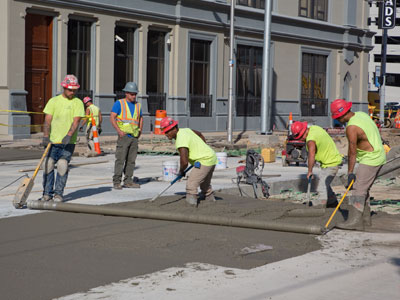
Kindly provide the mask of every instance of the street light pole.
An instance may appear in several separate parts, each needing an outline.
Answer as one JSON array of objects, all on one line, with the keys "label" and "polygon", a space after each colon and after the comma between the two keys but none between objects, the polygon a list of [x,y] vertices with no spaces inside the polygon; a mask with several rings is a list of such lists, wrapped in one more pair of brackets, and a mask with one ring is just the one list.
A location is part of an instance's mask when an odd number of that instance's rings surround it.
[{"label": "street light pole", "polygon": [[382,39],[381,54],[381,86],[379,91],[380,93],[380,113],[379,115],[381,124],[384,124],[384,117],[385,97],[386,76],[386,67],[387,39],[387,33],[388,29],[383,29]]},{"label": "street light pole", "polygon": [[264,33],[263,59],[262,72],[262,85],[261,108],[261,134],[271,134],[271,107],[270,102],[271,100],[269,96],[270,94],[270,87],[269,83],[271,79],[270,56],[271,32],[271,20],[272,0],[265,0]]},{"label": "street light pole", "polygon": [[232,125],[233,111],[233,97],[234,99],[233,90],[233,69],[235,64],[234,63],[234,18],[235,4],[235,0],[231,0],[230,23],[230,50],[229,71],[228,104],[228,138],[227,136],[228,143],[232,143],[233,139],[232,137],[233,133]]}]

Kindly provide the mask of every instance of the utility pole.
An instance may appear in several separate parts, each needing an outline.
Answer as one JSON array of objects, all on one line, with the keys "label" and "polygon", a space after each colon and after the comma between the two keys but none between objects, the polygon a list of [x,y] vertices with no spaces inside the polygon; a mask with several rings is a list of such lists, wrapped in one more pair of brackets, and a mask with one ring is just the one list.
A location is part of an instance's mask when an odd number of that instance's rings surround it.
[{"label": "utility pole", "polygon": [[261,135],[269,134],[268,135],[272,134],[271,127],[271,112],[270,85],[270,81],[272,77],[270,65],[270,55],[271,33],[271,20],[272,0],[266,0],[265,3],[264,29],[264,39],[263,54],[262,77],[262,85],[261,108]]},{"label": "utility pole", "polygon": [[378,28],[383,30],[382,31],[381,59],[381,86],[379,91],[380,93],[380,122],[384,125],[384,118],[385,96],[386,74],[386,63],[387,43],[388,29],[391,29],[395,27],[396,15],[396,0],[384,0],[379,2],[379,17]]},{"label": "utility pole", "polygon": [[387,30],[389,29],[383,29],[382,31],[382,35],[381,56],[381,85],[379,90],[380,98],[380,115],[379,113],[381,125],[382,124],[384,124],[384,115],[385,99],[385,95],[386,75],[386,62],[387,42]]},{"label": "utility pole", "polygon": [[234,18],[235,4],[235,0],[231,0],[230,23],[230,49],[229,72],[229,76],[228,99],[228,138],[227,136],[228,143],[232,143],[233,141],[232,135],[233,135],[232,123],[233,113],[233,97],[234,99],[233,90],[233,72],[235,63],[234,62]]}]

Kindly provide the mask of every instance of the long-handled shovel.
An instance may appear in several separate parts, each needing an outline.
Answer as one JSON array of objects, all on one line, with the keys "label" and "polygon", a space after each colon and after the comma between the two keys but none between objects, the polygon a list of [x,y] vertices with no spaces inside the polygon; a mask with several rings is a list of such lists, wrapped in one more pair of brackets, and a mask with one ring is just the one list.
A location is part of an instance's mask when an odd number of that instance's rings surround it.
[{"label": "long-handled shovel", "polygon": [[311,175],[308,179],[307,192],[307,206],[310,206],[311,204],[311,183],[312,179]]},{"label": "long-handled shovel", "polygon": [[336,213],[343,201],[345,197],[351,188],[354,182],[354,180],[352,180],[347,189],[345,193],[335,209],[329,219],[325,226],[325,230],[327,230],[330,223]]},{"label": "long-handled shovel", "polygon": [[[152,202],[154,201],[159,197],[166,191],[174,184],[182,178],[184,176],[179,175],[172,181],[171,181],[170,185],[169,185],[157,195],[148,201]],[[194,166],[192,165],[188,167],[184,172],[185,174]]]},{"label": "long-handled shovel", "polygon": [[43,162],[43,161],[47,155],[51,146],[51,143],[49,143],[46,148],[33,174],[31,178],[24,178],[19,187],[14,197],[13,202],[14,207],[18,209],[19,208],[23,208],[30,193],[33,187],[35,178]]}]

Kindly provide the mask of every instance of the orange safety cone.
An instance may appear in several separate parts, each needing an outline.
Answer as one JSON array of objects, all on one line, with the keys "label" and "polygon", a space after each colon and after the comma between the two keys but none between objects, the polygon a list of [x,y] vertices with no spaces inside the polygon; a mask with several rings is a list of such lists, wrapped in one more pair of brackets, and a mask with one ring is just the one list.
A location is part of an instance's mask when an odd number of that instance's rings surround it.
[{"label": "orange safety cone", "polygon": [[290,112],[289,115],[289,134],[293,133],[291,131],[291,126],[293,122],[292,112]]},{"label": "orange safety cone", "polygon": [[158,135],[162,135],[163,134],[161,130],[160,125],[162,119],[167,116],[166,110],[156,110],[155,123],[155,127],[154,134]]},{"label": "orange safety cone", "polygon": [[101,154],[101,151],[99,142],[97,129],[95,121],[93,115],[91,115],[92,128],[93,138],[94,145],[95,151],[99,154]]}]

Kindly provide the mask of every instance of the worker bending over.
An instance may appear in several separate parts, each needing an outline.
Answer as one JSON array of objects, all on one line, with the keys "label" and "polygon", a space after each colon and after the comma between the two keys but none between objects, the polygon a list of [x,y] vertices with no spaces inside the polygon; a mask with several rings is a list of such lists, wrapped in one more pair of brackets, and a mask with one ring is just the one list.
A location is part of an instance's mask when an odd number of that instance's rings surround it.
[{"label": "worker bending over", "polygon": [[309,126],[307,122],[303,122],[295,121],[291,126],[292,137],[293,139],[305,141],[308,153],[308,168],[307,179],[313,178],[313,168],[316,161],[321,164],[321,171],[319,174],[319,182],[317,190],[318,194],[318,198],[312,201],[312,206],[317,208],[336,207],[338,203],[335,194],[331,188],[331,184],[334,178],[337,174],[342,161],[342,157],[339,152],[333,140],[325,130],[319,126],[315,125]]},{"label": "worker bending over", "polygon": [[[346,222],[340,223],[335,226],[338,228],[352,230],[364,230],[364,226],[371,226],[371,220],[369,198],[369,191],[376,178],[379,171],[386,162],[386,156],[379,131],[376,125],[370,117],[365,112],[351,112],[352,103],[341,99],[336,99],[331,105],[332,118],[337,120],[343,124],[347,123],[346,130],[346,135],[348,142],[348,187],[353,179],[354,181],[351,194],[349,198],[349,213]],[[355,169],[356,159],[359,164],[355,173]]]},{"label": "worker bending over", "polygon": [[190,205],[197,206],[198,202],[197,195],[198,187],[200,187],[201,192],[205,197],[205,201],[215,201],[215,199],[211,185],[211,179],[217,162],[217,158],[215,153],[211,147],[207,145],[204,137],[200,132],[186,128],[178,129],[178,122],[169,117],[164,117],[160,123],[160,127],[169,140],[175,139],[175,148],[179,151],[180,159],[180,164],[179,175],[185,176],[185,171],[189,163],[195,166],[192,171],[186,185],[186,200]]}]

